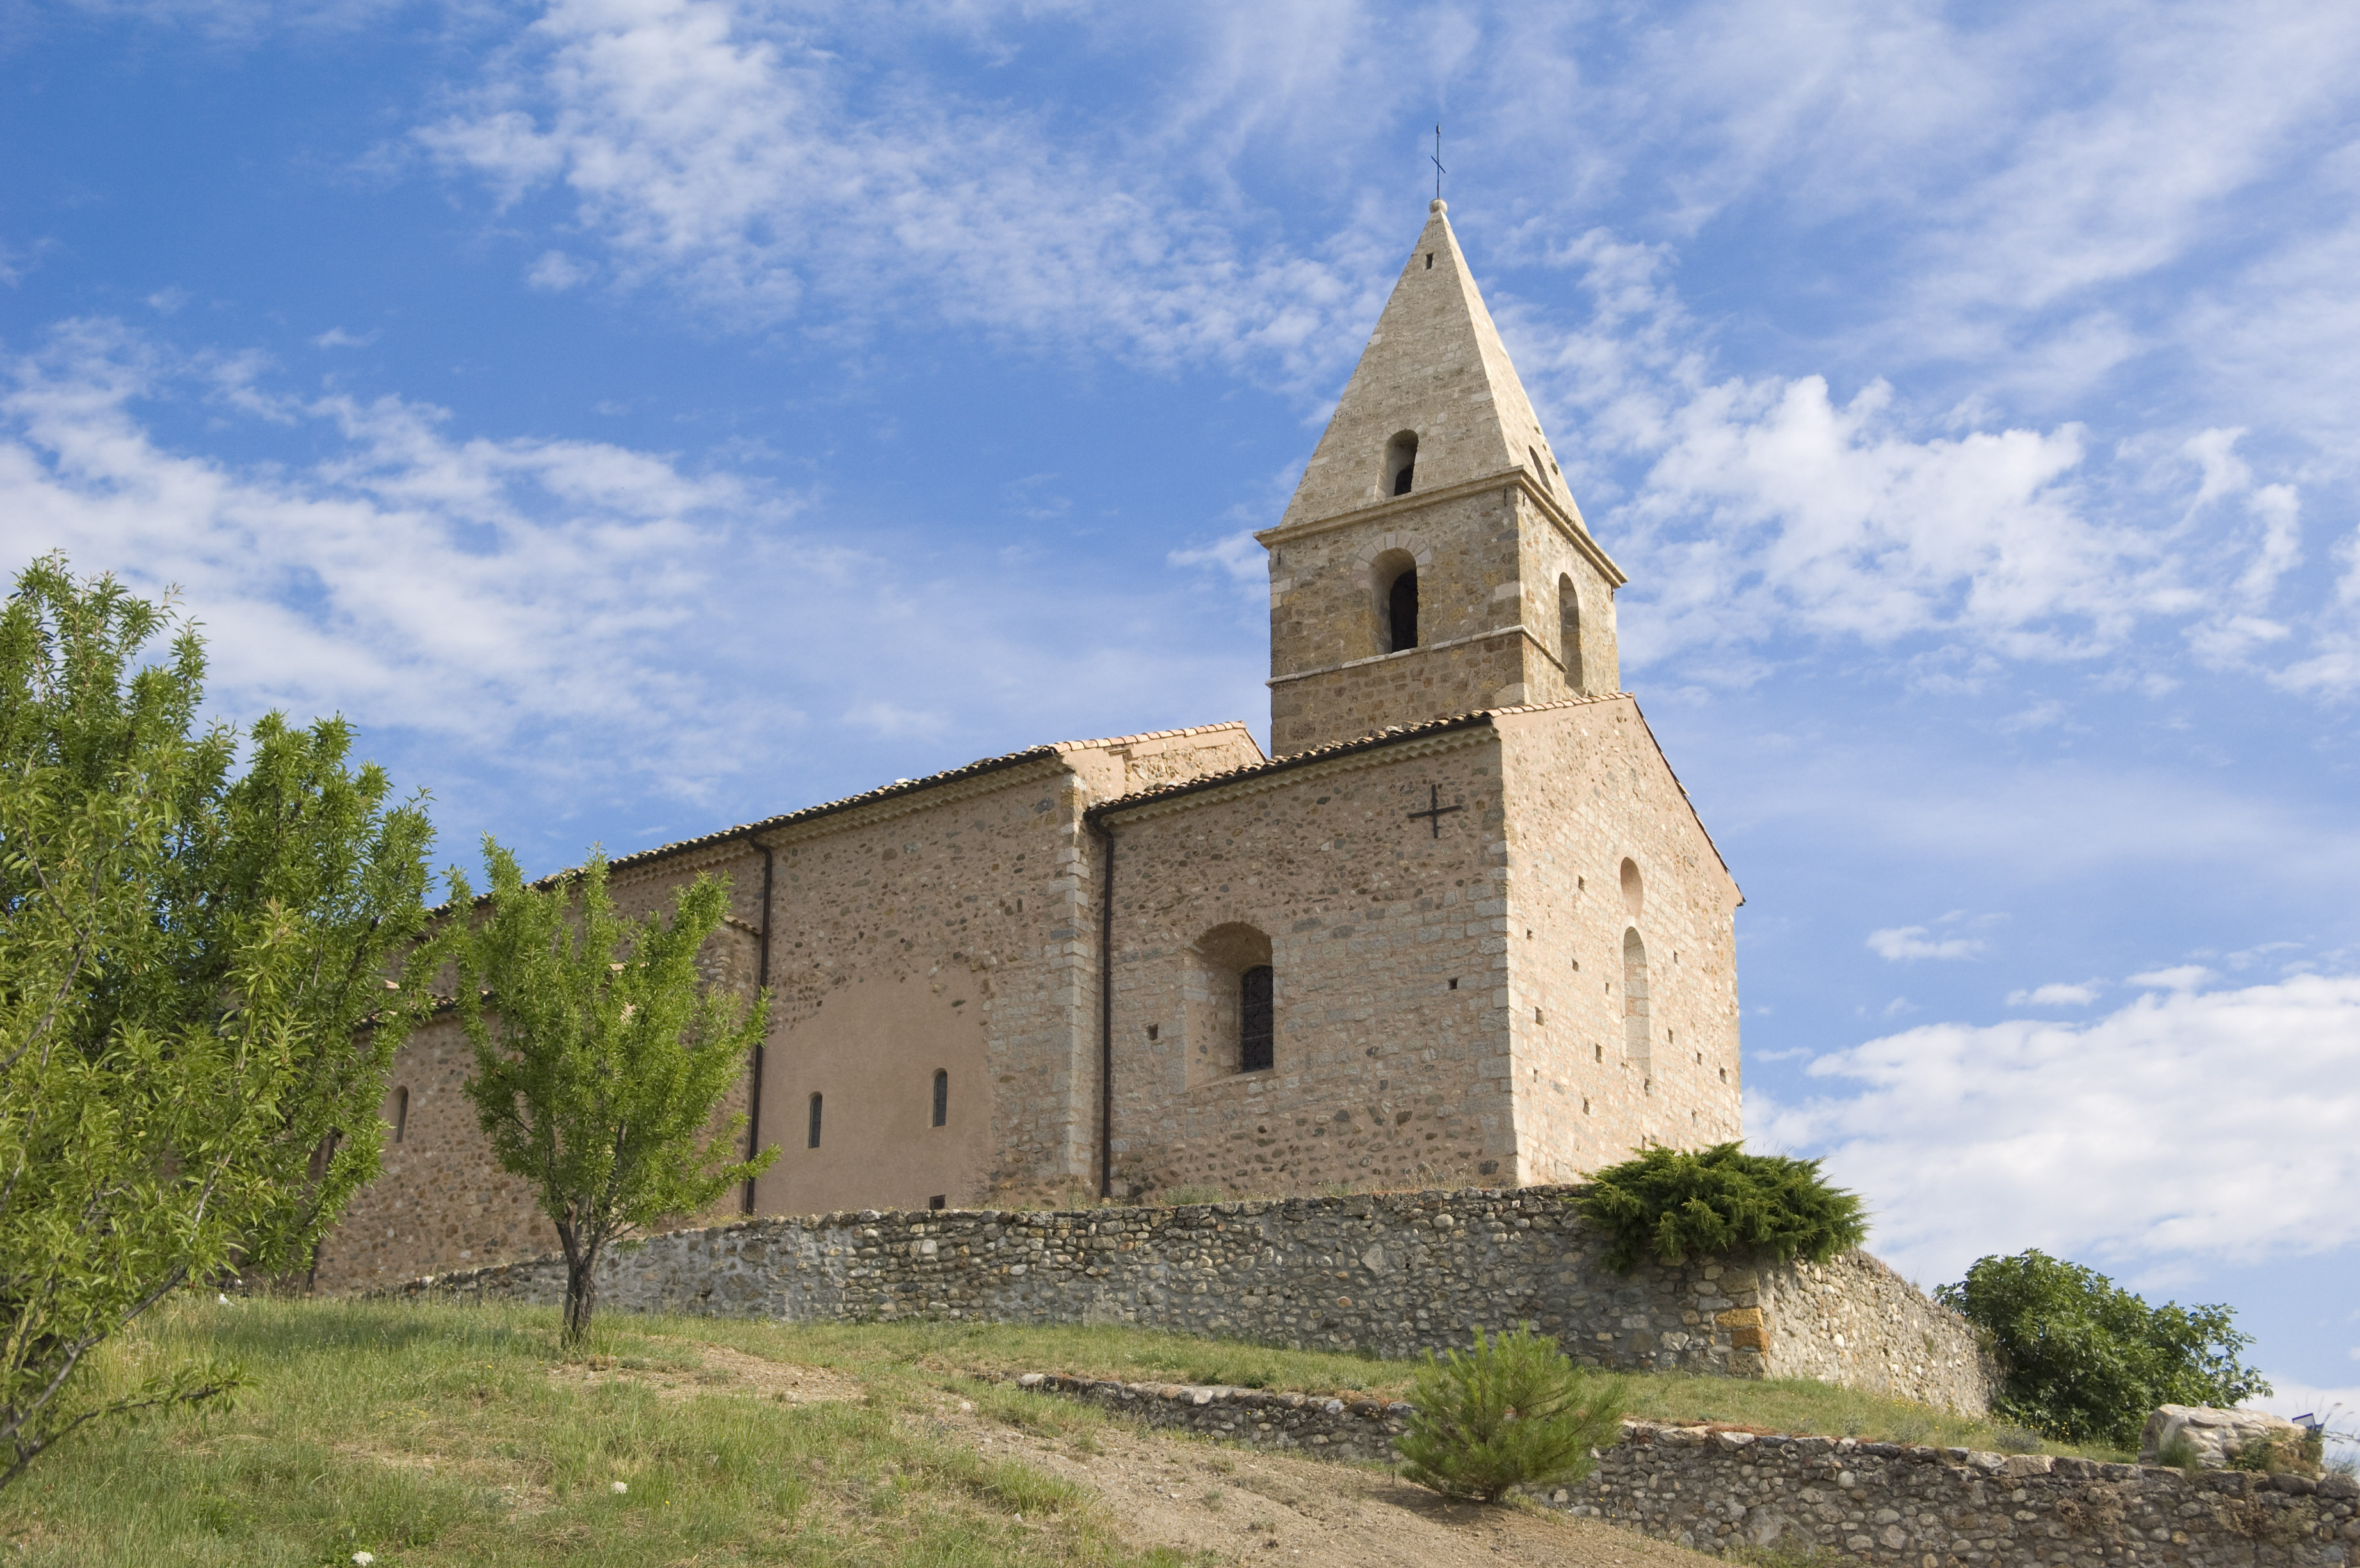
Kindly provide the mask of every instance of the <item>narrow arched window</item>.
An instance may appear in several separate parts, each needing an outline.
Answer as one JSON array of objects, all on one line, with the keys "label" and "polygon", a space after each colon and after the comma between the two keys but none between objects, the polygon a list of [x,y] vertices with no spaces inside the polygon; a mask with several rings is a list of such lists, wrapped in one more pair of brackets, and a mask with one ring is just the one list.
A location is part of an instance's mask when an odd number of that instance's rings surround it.
[{"label": "narrow arched window", "polygon": [[1240,977],[1240,1070],[1248,1072],[1270,1069],[1274,1062],[1273,969],[1268,964],[1258,964],[1243,970]]},{"label": "narrow arched window", "polygon": [[1383,465],[1384,494],[1396,496],[1410,494],[1414,485],[1414,474],[1418,447],[1418,439],[1415,431],[1404,430],[1394,435],[1387,443]]},{"label": "narrow arched window", "polygon": [[1413,563],[1393,578],[1387,593],[1389,651],[1398,652],[1416,648],[1419,641],[1418,620],[1419,602],[1416,567]]},{"label": "narrow arched window", "polygon": [[393,1098],[393,1142],[399,1143],[405,1140],[406,1135],[406,1126],[410,1097],[410,1093],[406,1086],[395,1088]]},{"label": "narrow arched window", "polygon": [[1559,612],[1560,655],[1565,681],[1569,690],[1579,694],[1586,690],[1583,675],[1579,607],[1578,593],[1569,575],[1561,575],[1558,586]]},{"label": "narrow arched window", "polygon": [[817,1092],[810,1095],[808,1104],[807,1149],[816,1149],[821,1147],[823,1103],[823,1095]]},{"label": "narrow arched window", "polygon": [[946,1070],[938,1070],[933,1074],[932,1101],[932,1127],[942,1127],[946,1126],[948,1097],[948,1075]]},{"label": "narrow arched window", "polygon": [[1643,1062],[1651,1056],[1647,964],[1644,944],[1635,928],[1626,930],[1623,944],[1625,976],[1624,1026],[1627,1055]]}]

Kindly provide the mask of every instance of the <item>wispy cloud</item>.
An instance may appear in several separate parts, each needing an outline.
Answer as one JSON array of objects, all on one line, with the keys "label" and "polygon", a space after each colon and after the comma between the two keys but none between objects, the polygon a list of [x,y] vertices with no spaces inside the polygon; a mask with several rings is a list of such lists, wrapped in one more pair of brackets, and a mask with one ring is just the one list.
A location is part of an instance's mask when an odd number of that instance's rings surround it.
[{"label": "wispy cloud", "polygon": [[[2236,1263],[2360,1244],[2360,1213],[2346,1199],[2360,1177],[2360,978],[2302,975],[2279,984],[2214,992],[2186,989],[2149,995],[2087,1025],[2016,1021],[1986,1026],[1932,1024],[1818,1058],[1808,1071],[1830,1094],[1787,1102],[1749,1095],[1749,1138],[1827,1154],[1834,1178],[1864,1192],[1881,1216],[1872,1246],[1907,1272],[1951,1279],[1977,1255],[2035,1247],[2085,1258],[2187,1254]],[[2208,1158],[2191,1162],[2186,1149],[2202,1145]]]},{"label": "wispy cloud", "polygon": [[2031,988],[2011,991],[2005,998],[2009,1007],[2085,1007],[2094,1002],[2103,990],[2103,982],[2093,980],[2081,983],[2053,982]]}]

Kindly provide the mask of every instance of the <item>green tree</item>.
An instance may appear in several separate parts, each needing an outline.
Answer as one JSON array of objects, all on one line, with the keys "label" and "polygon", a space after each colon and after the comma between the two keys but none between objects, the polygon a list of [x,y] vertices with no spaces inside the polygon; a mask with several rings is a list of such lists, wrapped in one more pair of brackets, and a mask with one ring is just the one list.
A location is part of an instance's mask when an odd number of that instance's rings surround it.
[{"label": "green tree", "polygon": [[[421,932],[431,829],[419,800],[390,809],[382,770],[345,767],[352,735],[337,719],[296,730],[275,713],[252,726],[242,774],[234,728],[199,724],[205,657],[194,628],[106,577],[77,582],[55,554],[26,569],[0,615],[0,1384],[1,1486],[66,1434],[92,1420],[225,1394],[239,1376],[223,1364],[180,1367],[129,1392],[99,1394],[89,1373],[92,1352],[174,1290],[234,1269],[274,1275],[301,1269],[345,1201],[377,1171],[385,1076],[394,1051],[427,1000],[425,985],[388,979]],[[143,647],[167,635],[169,660],[133,668]]]},{"label": "green tree", "polygon": [[1572,1363],[1552,1340],[1522,1327],[1488,1341],[1478,1327],[1472,1350],[1428,1356],[1410,1398],[1416,1410],[1395,1445],[1404,1457],[1403,1475],[1446,1496],[1494,1501],[1516,1486],[1578,1481],[1592,1467],[1591,1451],[1618,1442],[1628,1388],[1622,1380],[1587,1371]]},{"label": "green tree", "polygon": [[1691,1152],[1656,1147],[1631,1160],[1601,1170],[1577,1202],[1582,1214],[1611,1238],[1605,1260],[1620,1272],[1630,1272],[1649,1258],[1677,1265],[1691,1257],[1714,1257],[1740,1248],[1770,1254],[1783,1261],[1800,1257],[1820,1263],[1863,1242],[1868,1232],[1864,1210],[1857,1195],[1826,1182],[1818,1161],[1748,1153],[1732,1141]]},{"label": "green tree", "polygon": [[2224,1305],[2155,1307],[2087,1267],[2051,1258],[2035,1248],[2014,1257],[1985,1256],[1970,1268],[1963,1281],[1937,1288],[1936,1296],[1990,1334],[2005,1365],[2005,1390],[1994,1407],[2003,1416],[2066,1442],[2105,1442],[2124,1450],[2136,1448],[2147,1415],[2162,1403],[2228,1407],[2271,1390],[2256,1371],[2235,1359],[2252,1337],[2235,1332],[2232,1309]]},{"label": "green tree", "polygon": [[512,855],[486,838],[489,909],[468,915],[474,897],[464,876],[451,872],[460,1013],[475,1052],[475,1072],[466,1087],[502,1168],[535,1184],[541,1209],[554,1224],[567,1263],[564,1343],[581,1345],[595,1310],[595,1269],[605,1246],[628,1231],[699,1211],[772,1162],[775,1147],[741,1161],[731,1157],[742,1115],[716,1130],[713,1113],[765,1030],[767,993],[751,1005],[699,979],[697,954],[727,913],[729,884],[703,876],[677,893],[669,921],[659,913],[635,922],[618,915],[608,893],[606,860],[595,852],[585,868],[527,886]]}]

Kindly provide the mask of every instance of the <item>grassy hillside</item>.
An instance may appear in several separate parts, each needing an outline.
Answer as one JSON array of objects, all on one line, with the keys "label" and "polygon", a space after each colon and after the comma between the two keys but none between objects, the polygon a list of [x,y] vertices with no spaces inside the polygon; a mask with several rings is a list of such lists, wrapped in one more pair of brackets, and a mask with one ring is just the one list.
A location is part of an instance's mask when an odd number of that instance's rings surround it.
[{"label": "grassy hillside", "polygon": [[[989,1440],[1017,1426],[1040,1451],[1093,1454],[1108,1417],[989,1380],[991,1374],[1046,1368],[1116,1378],[1403,1393],[1412,1365],[1220,1344],[1114,1328],[1021,1329],[941,1324],[801,1326],[609,1315],[589,1363],[559,1359],[553,1311],[201,1299],[180,1301],[105,1362],[106,1376],[134,1381],[157,1359],[218,1352],[242,1362],[255,1380],[232,1410],[97,1432],[69,1441],[0,1498],[0,1530],[16,1564],[329,1564],[366,1549],[381,1563],[631,1565],[697,1563],[1151,1563],[1195,1560],[1134,1551],[1088,1490]],[[1983,1426],[1808,1384],[1633,1378],[1636,1414],[1991,1447],[1999,1436]]]}]

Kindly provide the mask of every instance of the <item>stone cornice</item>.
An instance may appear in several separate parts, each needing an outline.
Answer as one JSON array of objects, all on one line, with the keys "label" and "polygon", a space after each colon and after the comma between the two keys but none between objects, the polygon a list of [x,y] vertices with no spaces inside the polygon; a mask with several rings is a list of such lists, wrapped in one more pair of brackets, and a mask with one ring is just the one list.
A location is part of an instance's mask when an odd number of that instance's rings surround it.
[{"label": "stone cornice", "polygon": [[1342,670],[1373,665],[1392,660],[1411,659],[1422,653],[1429,653],[1487,640],[1492,637],[1521,635],[1561,670],[1563,665],[1538,636],[1519,622],[1457,637],[1385,654],[1374,655],[1306,670],[1278,675],[1266,679],[1265,685],[1270,687]]},{"label": "stone cornice", "polygon": [[1369,506],[1326,517],[1315,518],[1256,532],[1253,537],[1267,548],[1331,530],[1378,522],[1442,502],[1505,489],[1519,491],[1615,589],[1627,583],[1628,578],[1589,533],[1578,512],[1570,511],[1534,478],[1528,468],[1520,465],[1491,474],[1444,487],[1384,499]]}]

